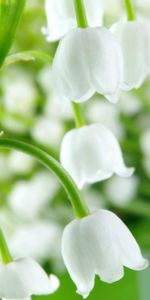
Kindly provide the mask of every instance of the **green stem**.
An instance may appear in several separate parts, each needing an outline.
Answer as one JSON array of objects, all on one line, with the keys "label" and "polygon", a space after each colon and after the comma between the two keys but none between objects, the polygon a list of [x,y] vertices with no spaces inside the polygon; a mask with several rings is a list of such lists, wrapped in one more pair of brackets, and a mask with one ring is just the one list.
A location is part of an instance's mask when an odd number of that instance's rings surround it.
[{"label": "green stem", "polygon": [[74,1],[74,5],[76,16],[78,27],[83,28],[84,28],[88,27],[88,23],[86,15],[86,9],[85,11],[84,1],[82,0],[72,0]]},{"label": "green stem", "polygon": [[86,125],[86,123],[83,117],[82,110],[81,111],[81,106],[78,104],[74,102],[72,102],[72,108],[74,113],[74,117],[77,129],[78,128],[79,128],[85,125]]},{"label": "green stem", "polygon": [[132,2],[132,0],[125,0],[125,6],[128,20],[131,21],[135,20],[136,18],[136,16]]},{"label": "green stem", "polygon": [[4,264],[7,264],[13,261],[13,259],[8,248],[4,235],[1,229],[0,230],[0,250],[2,261]]},{"label": "green stem", "polygon": [[61,165],[60,163],[44,151],[37,147],[24,142],[12,139],[7,139],[1,138],[0,141],[0,148],[5,148],[18,150],[30,155],[37,159],[41,164],[51,171],[58,177],[60,181],[67,193],[70,200],[75,213],[76,217],[81,218],[86,216],[90,213],[85,203],[81,198],[81,196],[79,191],[76,185],[73,180],[67,172]]},{"label": "green stem", "polygon": [[[83,28],[87,28],[88,26],[87,18],[86,16],[86,12],[84,4],[84,0],[72,0],[74,3],[74,7],[76,15],[76,16],[78,27]],[[82,111],[79,104],[72,102],[72,107],[74,114],[75,121],[77,129],[85,125],[85,121],[83,117]]]},{"label": "green stem", "polygon": [[20,20],[25,4],[26,0],[0,0],[0,67],[1,67],[4,61],[4,60],[10,49]]}]

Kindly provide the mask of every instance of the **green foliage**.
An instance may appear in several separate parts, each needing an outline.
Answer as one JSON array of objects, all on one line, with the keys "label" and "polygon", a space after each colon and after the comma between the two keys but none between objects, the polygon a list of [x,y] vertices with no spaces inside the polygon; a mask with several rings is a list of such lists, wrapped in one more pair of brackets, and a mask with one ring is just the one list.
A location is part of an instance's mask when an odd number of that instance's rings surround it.
[{"label": "green foliage", "polygon": [[1,1],[0,2],[0,66],[1,66],[7,54],[8,53],[13,41],[20,18],[22,14],[26,0],[12,0],[8,1],[3,0]]}]

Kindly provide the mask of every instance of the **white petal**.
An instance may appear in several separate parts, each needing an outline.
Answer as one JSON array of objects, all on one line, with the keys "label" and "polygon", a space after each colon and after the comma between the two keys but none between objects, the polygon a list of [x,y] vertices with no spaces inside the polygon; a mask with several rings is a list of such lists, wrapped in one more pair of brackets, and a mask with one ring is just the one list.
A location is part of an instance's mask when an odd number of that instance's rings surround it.
[{"label": "white petal", "polygon": [[120,248],[120,250],[122,257],[122,264],[127,267],[134,270],[142,270],[148,267],[148,262],[147,260],[143,258],[139,247],[135,239],[127,227],[115,214],[111,213],[109,213],[111,218],[111,223],[112,229],[116,234],[116,243],[118,244],[118,248]]},{"label": "white petal", "polygon": [[[117,176],[113,176],[110,180],[108,180],[105,186],[105,191],[110,200],[114,203],[120,206],[124,207],[124,206],[135,198],[137,193],[138,184],[138,180],[137,178],[133,176],[130,178],[122,178]],[[121,192],[118,192],[119,191]]]},{"label": "white petal", "polygon": [[72,279],[75,283],[78,289],[78,293],[84,296],[85,297],[87,297],[89,293],[93,288],[94,284],[94,276],[91,258],[91,255],[86,247],[84,236],[82,236],[82,232],[80,232],[82,224],[82,222],[80,225],[80,221],[73,221],[65,228],[62,239],[62,255],[66,266]]},{"label": "white petal", "polygon": [[47,40],[53,42],[51,41],[55,41],[59,39],[70,30],[76,27],[76,21],[74,17],[72,1],[68,1],[68,3],[64,0],[46,0],[45,3],[45,9],[47,17],[47,28],[43,27],[42,32],[47,36]]},{"label": "white petal", "polygon": [[33,294],[34,295],[48,294],[53,293],[53,286],[51,286],[51,283],[47,275],[43,269],[32,259],[30,258],[25,258],[23,259],[17,260],[13,262],[6,265],[1,265],[0,268],[0,296],[3,298],[24,298],[28,297]]},{"label": "white petal", "polygon": [[90,68],[88,72],[91,72],[91,80],[96,92],[100,93],[105,95],[108,100],[115,103],[118,101],[120,94],[120,88],[122,80],[123,72],[123,62],[122,53],[120,48],[118,44],[114,38],[106,28],[100,27],[102,28],[97,28],[90,32],[90,34],[87,38],[87,44],[91,46],[88,53],[88,64]]},{"label": "white petal", "polygon": [[122,79],[123,71],[122,56],[120,48],[113,36],[107,29],[100,27],[102,28],[97,28],[77,29],[72,31],[62,39],[58,47],[54,60],[52,70],[54,85],[56,90],[62,99],[66,99],[78,102],[82,102],[87,100],[96,92],[103,94],[111,101],[117,101],[119,96],[119,91]]},{"label": "white petal", "polygon": [[49,277],[51,286],[52,288],[52,290],[53,294],[56,290],[57,292],[57,290],[60,286],[60,282],[58,278],[59,277],[57,277],[53,274],[52,273]]},{"label": "white petal", "polygon": [[138,245],[130,232],[123,222],[113,213],[106,210],[98,210],[91,215],[79,220],[75,220],[69,224],[67,226],[64,231],[62,241],[62,255],[66,266],[72,279],[75,283],[78,289],[78,291],[82,296],[87,297],[94,285],[94,278],[97,273],[103,281],[110,283],[114,282],[122,278],[124,274],[123,265],[136,270],[144,269],[147,265],[147,261],[143,258]]},{"label": "white petal", "polygon": [[120,43],[121,47],[123,51],[124,63],[124,85],[123,89],[128,90],[135,88],[137,88],[142,84],[149,72],[148,59],[150,56],[147,52],[150,48],[148,48],[149,44],[149,37],[150,25],[148,29],[145,23],[134,21],[130,22],[125,23],[119,22],[112,26],[111,30],[115,35]]},{"label": "white petal", "polygon": [[83,219],[76,221],[78,220],[72,222],[65,228],[62,241],[62,253],[65,264],[73,281],[74,281],[78,289],[78,293],[86,298],[88,296],[94,285],[94,280],[95,274],[99,275],[103,281],[110,283],[119,280],[123,275],[123,269],[122,264],[120,258],[120,254],[115,246],[113,235],[109,226],[109,223],[106,223],[105,216],[102,209],[93,214]]},{"label": "white petal", "polygon": [[[45,3],[45,9],[47,17],[47,29],[46,27],[42,28],[42,32],[47,36],[47,40],[52,42],[53,41],[59,40],[64,35],[71,30],[77,27],[76,17],[74,8],[73,1],[67,0],[46,0]],[[93,27],[100,26],[102,23],[104,8],[104,1],[102,0],[86,0],[85,5],[88,23],[90,27]]]},{"label": "white petal", "polygon": [[89,27],[97,27],[101,25],[103,20],[104,10],[104,0],[85,0],[85,5],[87,17]]},{"label": "white petal", "polygon": [[106,179],[110,177],[115,173],[119,175],[124,177],[131,176],[133,169],[125,167],[120,147],[115,137],[109,129],[104,126],[100,124],[92,124],[92,125],[81,127],[83,128],[72,130],[66,134],[63,140],[61,147],[61,151],[60,158],[61,162],[64,167],[71,175],[77,184],[79,188],[82,188],[85,183],[92,183]]}]

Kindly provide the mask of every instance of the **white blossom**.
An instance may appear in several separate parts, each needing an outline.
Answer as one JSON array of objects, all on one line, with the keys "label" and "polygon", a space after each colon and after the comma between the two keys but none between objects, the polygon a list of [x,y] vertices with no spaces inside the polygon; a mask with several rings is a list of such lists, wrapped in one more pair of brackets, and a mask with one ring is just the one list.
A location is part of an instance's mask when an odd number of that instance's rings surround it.
[{"label": "white blossom", "polygon": [[115,106],[111,103],[104,101],[106,100],[98,95],[95,95],[93,99],[93,101],[90,101],[87,106],[86,113],[87,118],[90,124],[91,123],[99,122],[101,123],[110,129],[115,135],[115,136],[119,138],[123,136],[123,129],[121,123],[119,119],[119,111],[118,106],[120,106],[120,102],[122,98],[122,94],[121,96],[117,106]]},{"label": "white blossom", "polygon": [[23,259],[18,259],[14,261],[4,265],[0,264],[0,297],[8,299],[20,299],[29,297],[32,295],[39,295],[50,294],[56,291],[58,287],[58,282],[56,285],[56,280],[49,278],[45,272],[40,266],[37,262],[30,258],[21,258]]},{"label": "white blossom", "polygon": [[[46,36],[47,41],[51,41],[50,42],[58,40],[64,35],[71,30],[77,27],[77,24],[75,12],[73,1],[67,0],[46,0],[45,3],[45,10],[47,18],[47,27],[42,27],[42,31]],[[85,0],[85,5],[88,22],[88,23],[90,27],[96,27],[101,25],[102,23],[104,7],[104,1],[102,0]]]},{"label": "white blossom", "polygon": [[42,144],[49,146],[58,146],[59,142],[60,142],[63,135],[63,128],[60,122],[56,119],[47,117],[48,116],[40,116],[36,121],[33,127],[32,126],[31,134],[33,138],[33,139]]},{"label": "white blossom", "polygon": [[150,72],[150,23],[147,21],[134,21],[122,22],[122,21],[112,25],[111,30],[116,37],[122,49],[124,61],[124,84],[123,89],[128,91],[129,90],[140,87],[146,77]]},{"label": "white blossom", "polygon": [[21,152],[15,150],[11,152],[8,158],[8,160],[10,171],[19,174],[24,174],[28,173],[33,169],[34,163],[34,159],[30,156]]},{"label": "white blossom", "polygon": [[123,61],[121,49],[119,45],[111,32],[103,27],[91,28],[82,29],[80,28],[73,30],[64,37],[60,42],[55,55],[52,68],[53,81],[55,89],[61,99],[71,100],[75,102],[82,102],[88,100],[96,92],[104,95],[110,102],[117,102],[119,96],[122,83],[123,69]]},{"label": "white blossom", "polygon": [[109,197],[109,200],[116,204],[120,206],[124,206],[125,205],[129,202],[134,199],[137,191],[138,185],[138,179],[134,176],[133,176],[130,178],[122,178],[115,176],[113,177],[107,181],[105,188],[106,195]]},{"label": "white blossom", "polygon": [[111,131],[106,127],[99,123],[100,124],[94,124],[69,131],[64,137],[61,147],[60,159],[63,166],[70,174],[75,181],[79,188],[83,187],[85,183],[92,183],[106,179],[110,177],[115,173],[122,177],[126,177],[131,176],[133,172],[133,168],[127,168],[124,163],[120,147],[117,140]]},{"label": "white blossom", "polygon": [[58,184],[54,177],[50,174],[47,172],[43,171],[38,173],[29,181],[25,181],[21,180],[14,185],[12,190],[8,197],[8,201],[11,208],[15,214],[24,219],[33,219],[38,216],[38,215],[47,205],[51,200],[55,194],[58,188]]},{"label": "white blossom", "polygon": [[62,241],[62,254],[65,264],[72,279],[77,287],[77,292],[85,298],[87,297],[94,286],[95,275],[98,275],[103,282],[112,283],[122,278],[124,274],[123,266],[127,267],[134,270],[141,270],[147,267],[148,263],[142,256],[140,249],[137,243],[131,233],[122,221],[112,212],[105,210],[99,210],[82,219],[75,220],[68,224],[64,231]]},{"label": "white blossom", "polygon": [[[37,96],[36,91],[31,78],[25,73],[23,72],[17,72],[17,69],[15,74],[13,78],[11,75],[7,82],[4,82],[5,91],[4,93],[3,102],[4,108],[10,112],[19,114],[25,116],[31,116],[33,113],[35,108],[36,102],[36,98]],[[14,71],[15,73],[15,68]]]},{"label": "white blossom", "polygon": [[60,257],[60,244],[62,231],[60,225],[51,221],[52,222],[45,220],[46,221],[40,220],[32,222],[25,223],[20,226],[18,226],[10,238],[9,241],[11,253],[16,255],[18,257],[30,256],[37,260],[41,262],[47,258],[48,259],[59,259]]}]

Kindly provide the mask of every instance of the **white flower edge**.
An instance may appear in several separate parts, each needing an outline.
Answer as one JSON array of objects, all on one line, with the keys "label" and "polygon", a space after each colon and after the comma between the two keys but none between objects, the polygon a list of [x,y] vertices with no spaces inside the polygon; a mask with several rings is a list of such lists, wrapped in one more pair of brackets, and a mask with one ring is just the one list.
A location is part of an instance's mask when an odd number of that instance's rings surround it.
[{"label": "white flower edge", "polygon": [[110,30],[114,35],[120,44],[122,50],[124,62],[124,81],[122,87],[123,90],[128,91],[134,88],[139,88],[146,78],[150,71],[150,41],[149,43],[150,37],[150,22],[143,20],[136,20],[134,21],[125,21],[127,22],[120,21],[113,24]]},{"label": "white flower edge", "polygon": [[30,297],[32,295],[43,295],[50,294],[56,291],[59,286],[59,281],[53,274],[49,278],[45,271],[44,271],[36,261],[31,258],[23,258],[15,260],[14,261],[4,265],[0,265],[0,297],[8,299],[22,299]]},{"label": "white flower edge", "polygon": [[[57,41],[73,29],[77,27],[77,24],[75,12],[73,1],[63,0],[45,0],[45,9],[47,20],[47,26],[42,27],[42,32],[46,37],[47,42],[52,42]],[[86,0],[85,3],[86,12],[89,26],[92,27],[96,27],[101,25],[102,23],[104,11],[104,0]]]},{"label": "white flower edge", "polygon": [[129,177],[134,173],[134,168],[127,168],[124,163],[122,154],[121,149],[118,142],[116,138],[110,130],[105,126],[100,123],[84,126],[80,128],[69,131],[64,137],[61,146],[60,156],[60,160],[63,166],[69,173],[75,181],[81,190],[86,183],[90,184],[110,178],[114,173],[122,177]]},{"label": "white flower edge", "polygon": [[124,271],[123,266],[124,266],[137,271],[145,269],[148,265],[148,261],[143,258],[139,247],[134,237],[124,223],[113,213],[109,211],[101,209],[82,219],[73,221],[67,225],[64,231],[62,239],[62,255],[67,269],[72,279],[77,287],[77,292],[85,298],[87,297],[94,286],[95,275],[99,276],[101,280],[108,283],[112,283],[121,279],[124,275]]},{"label": "white flower edge", "polygon": [[98,27],[96,28],[74,29],[61,40],[58,47],[53,61],[52,70],[52,76],[55,89],[62,100],[73,101],[78,103],[86,101],[96,92],[103,95],[111,102],[115,103],[118,101],[123,78],[123,60],[121,48],[118,42],[110,31],[103,27]]}]

